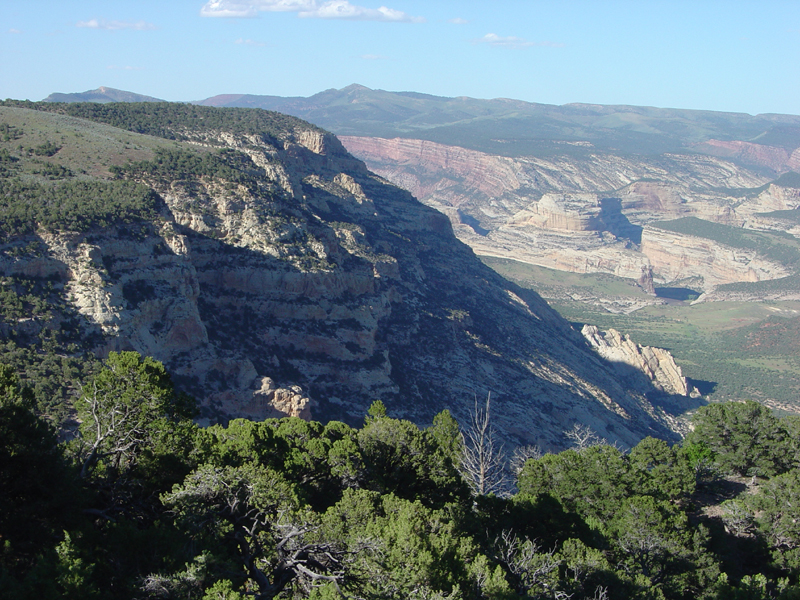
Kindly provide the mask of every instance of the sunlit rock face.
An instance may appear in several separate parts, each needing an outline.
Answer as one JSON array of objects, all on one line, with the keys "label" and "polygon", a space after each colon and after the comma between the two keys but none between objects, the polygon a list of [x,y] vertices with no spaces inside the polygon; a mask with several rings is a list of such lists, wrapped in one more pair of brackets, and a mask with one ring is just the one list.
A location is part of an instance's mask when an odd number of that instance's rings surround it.
[{"label": "sunlit rock face", "polygon": [[763,217],[763,213],[800,207],[799,190],[772,185],[753,197],[728,196],[726,189],[758,188],[769,180],[765,175],[728,159],[743,158],[753,165],[784,170],[791,167],[794,155],[784,150],[752,144],[715,142],[705,150],[717,154],[665,154],[657,157],[616,154],[597,151],[539,157],[503,157],[420,140],[342,137],[347,148],[374,170],[448,216],[458,237],[481,255],[511,259],[550,268],[579,273],[609,273],[638,281],[642,272],[650,272],[656,285],[665,286],[692,276],[707,293],[720,284],[778,278],[788,274],[785,268],[761,257],[694,236],[663,232],[656,223],[689,216],[734,227],[790,231],[797,225]]},{"label": "sunlit rock face", "polygon": [[648,257],[655,270],[665,282],[694,277],[702,277],[706,288],[710,290],[718,285],[743,281],[752,282],[774,279],[790,275],[791,271],[781,265],[760,258],[755,251],[731,248],[707,239],[675,233],[654,228],[645,228],[642,237],[641,252]]},{"label": "sunlit rock face", "polygon": [[[627,447],[647,435],[676,437],[673,417],[647,400],[645,393],[620,383],[619,374],[537,295],[510,283],[482,264],[469,247],[456,240],[450,219],[372,173],[332,135],[296,120],[281,133],[265,136],[224,131],[184,132],[186,148],[235,149],[245,154],[256,188],[199,176],[189,182],[141,175],[139,181],[159,193],[161,215],[153,221],[122,224],[81,234],[40,232],[36,237],[43,249],[37,256],[0,254],[1,273],[51,278],[62,291],[71,313],[53,318],[80,320],[88,343],[102,356],[112,350],[136,350],[165,362],[179,387],[201,401],[203,423],[238,417],[257,419],[286,415],[360,423],[373,400],[382,399],[392,415],[427,425],[445,407],[464,423],[476,399],[491,393],[495,424],[508,443],[536,443],[553,450],[567,445],[562,433],[577,422],[589,425],[604,437]],[[594,222],[609,218],[602,198],[555,196],[541,204],[540,218],[555,219],[564,231],[598,237]],[[505,187],[517,167],[494,161],[495,179],[475,178],[473,184],[492,193]],[[466,153],[447,159],[469,170],[483,159]],[[510,204],[497,213],[510,215],[533,209],[530,200]],[[629,268],[641,276],[641,265],[634,260]],[[598,204],[585,211],[582,202]]]},{"label": "sunlit rock face", "polygon": [[631,340],[630,336],[621,334],[613,328],[603,331],[592,325],[584,325],[581,332],[593,348],[604,358],[611,362],[629,366],[641,373],[657,388],[669,394],[687,396],[693,393],[697,393],[688,383],[669,351],[659,348],[641,345]]}]

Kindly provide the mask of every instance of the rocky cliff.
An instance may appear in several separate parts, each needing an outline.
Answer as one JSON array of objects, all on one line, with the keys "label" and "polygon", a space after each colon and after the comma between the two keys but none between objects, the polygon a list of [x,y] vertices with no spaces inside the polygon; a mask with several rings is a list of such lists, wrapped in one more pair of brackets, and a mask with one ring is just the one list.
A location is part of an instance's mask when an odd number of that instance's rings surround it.
[{"label": "rocky cliff", "polygon": [[690,387],[680,368],[675,362],[671,354],[664,349],[641,345],[631,340],[630,336],[621,334],[612,328],[602,332],[598,327],[591,325],[584,325],[581,332],[593,348],[604,358],[611,362],[629,366],[645,376],[655,387],[669,394],[682,396],[699,395],[696,389]]},{"label": "rocky cliff", "polygon": [[[175,138],[154,158],[151,139],[104,128],[105,144],[119,134],[121,140],[110,154],[148,159],[116,174],[148,186],[159,195],[159,217],[142,222],[119,222],[81,232],[39,229],[27,238],[7,238],[0,254],[2,275],[53,280],[85,330],[99,333],[90,340],[98,353],[131,348],[164,361],[181,388],[200,398],[207,422],[241,416],[259,419],[283,414],[358,422],[374,399],[384,400],[391,414],[425,424],[444,407],[464,421],[474,399],[492,391],[496,423],[508,441],[557,448],[566,444],[561,433],[576,422],[587,424],[608,439],[629,446],[645,435],[674,436],[671,417],[642,394],[621,384],[615,370],[593,352],[585,340],[535,294],[510,283],[479,262],[470,248],[455,240],[449,219],[366,169],[334,136],[297,120],[258,111],[166,107],[157,105],[131,105],[131,119],[119,119],[119,108],[90,108],[93,121],[120,122]],[[30,109],[4,108],[0,115],[9,122],[31,123]],[[215,173],[193,170],[210,156],[225,165]],[[71,116],[68,126],[79,132],[97,125]],[[55,165],[75,154],[62,150],[46,160]],[[35,256],[19,250],[34,240],[42,250]]]},{"label": "rocky cliff", "polygon": [[[690,216],[730,226],[789,231],[796,227],[762,213],[799,207],[798,190],[772,185],[762,188],[768,179],[757,170],[731,162],[727,148],[738,148],[742,153],[749,145],[712,144],[718,156],[670,153],[657,156],[638,156],[595,150],[588,142],[577,151],[566,150],[579,143],[564,144],[565,151],[544,156],[497,156],[422,140],[346,137],[341,138],[348,149],[377,172],[448,216],[458,237],[482,255],[512,259],[554,269],[581,273],[604,272],[636,280],[647,270],[657,285],[668,286],[687,277],[695,277],[705,292],[725,283],[763,281],[787,276],[788,268],[766,257],[695,236],[673,233],[667,237],[651,223]],[[750,148],[754,164],[789,168],[792,154],[780,149],[764,149],[760,155]],[[741,189],[754,190],[742,196]]]},{"label": "rocky cliff", "polygon": [[645,255],[663,280],[676,281],[693,277],[702,278],[704,289],[711,290],[719,285],[737,282],[755,282],[776,279],[792,275],[791,270],[775,262],[761,258],[756,251],[731,247],[704,238],[667,231],[652,227],[648,227],[643,230],[641,245],[641,253]]}]

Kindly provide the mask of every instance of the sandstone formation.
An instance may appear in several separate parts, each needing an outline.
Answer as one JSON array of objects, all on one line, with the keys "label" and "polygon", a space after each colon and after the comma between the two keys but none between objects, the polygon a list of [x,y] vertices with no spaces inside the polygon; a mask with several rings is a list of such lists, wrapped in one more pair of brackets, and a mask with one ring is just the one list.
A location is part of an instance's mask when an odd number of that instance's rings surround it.
[{"label": "sandstone formation", "polygon": [[675,362],[671,354],[665,350],[648,346],[642,346],[632,341],[628,335],[622,335],[613,328],[603,332],[593,325],[584,325],[581,332],[593,348],[604,358],[613,363],[628,365],[646,376],[649,381],[657,388],[666,393],[683,396],[698,395],[697,390],[689,386],[679,367]]},{"label": "sandstone formation", "polygon": [[[373,400],[382,399],[392,415],[427,425],[445,407],[464,423],[475,398],[492,392],[496,423],[507,441],[558,449],[565,443],[560,433],[578,421],[627,447],[647,435],[675,438],[670,410],[653,406],[641,390],[626,389],[615,370],[592,351],[583,338],[536,294],[506,281],[478,261],[471,249],[455,239],[449,219],[367,170],[333,136],[299,121],[269,136],[223,130],[183,130],[183,148],[234,149],[245,154],[250,173],[258,176],[257,189],[207,177],[178,181],[145,175],[139,179],[160,194],[161,217],[149,223],[120,224],[82,234],[40,232],[36,237],[44,249],[38,256],[0,252],[0,275],[50,276],[62,290],[71,312],[58,318],[78,322],[99,353],[134,349],[164,361],[180,388],[200,398],[206,423],[241,416],[257,419],[285,415],[360,422]],[[641,264],[631,268],[640,277]]]},{"label": "sandstone formation", "polygon": [[744,218],[758,220],[758,213],[766,213],[774,211],[797,210],[800,206],[800,189],[792,188],[786,188],[771,184],[767,189],[759,194],[755,197],[746,199],[736,206],[736,212]]},{"label": "sandstone formation", "polygon": [[531,227],[549,230],[560,230],[573,232],[592,231],[603,231],[605,228],[601,218],[602,207],[600,198],[595,194],[559,194],[549,193],[544,195],[536,202],[531,204],[527,209],[520,211],[511,217],[507,224],[519,227]]},{"label": "sandstone formation", "polygon": [[582,147],[581,152],[543,157],[503,157],[414,139],[389,139],[346,136],[341,139],[348,149],[374,170],[448,216],[458,237],[481,255],[516,260],[554,269],[580,273],[608,273],[638,281],[644,271],[653,275],[646,285],[648,293],[689,277],[697,277],[707,293],[724,283],[763,281],[787,276],[790,270],[753,252],[730,248],[707,239],[662,231],[651,224],[690,216],[728,226],[800,232],[797,223],[763,216],[767,212],[800,207],[800,190],[770,185],[766,191],[743,198],[723,190],[754,189],[765,183],[765,177],[725,158],[746,152],[758,157],[758,164],[786,168],[792,159],[789,153],[752,144],[713,144],[717,156],[669,153],[655,157],[618,155]]},{"label": "sandstone formation", "polygon": [[718,285],[737,282],[755,282],[781,278],[791,274],[791,270],[781,265],[759,257],[755,251],[733,248],[705,239],[655,228],[647,226],[642,233],[641,252],[648,258],[654,269],[663,281],[673,281],[695,277],[703,277],[704,289],[711,290]]},{"label": "sandstone formation", "polygon": [[798,168],[797,156],[784,148],[737,140],[726,140],[710,139],[695,147],[708,153],[727,158],[735,158],[750,164],[767,167],[777,172]]}]

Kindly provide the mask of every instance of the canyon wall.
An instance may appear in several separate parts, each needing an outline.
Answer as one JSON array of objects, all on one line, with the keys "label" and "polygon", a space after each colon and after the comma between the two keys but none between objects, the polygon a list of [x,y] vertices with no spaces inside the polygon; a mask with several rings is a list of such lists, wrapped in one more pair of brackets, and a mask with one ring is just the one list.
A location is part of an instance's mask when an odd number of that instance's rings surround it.
[{"label": "canyon wall", "polygon": [[[457,241],[448,218],[370,172],[331,135],[300,123],[270,136],[223,130],[182,131],[184,151],[236,150],[251,180],[249,185],[203,175],[169,178],[142,171],[137,180],[159,194],[160,215],[149,222],[120,223],[82,233],[39,231],[34,238],[44,249],[36,256],[0,247],[0,274],[51,278],[72,312],[55,318],[80,322],[86,340],[101,356],[112,350],[137,350],[164,362],[180,388],[201,400],[203,423],[244,416],[257,419],[282,415],[360,423],[373,400],[382,399],[391,414],[427,426],[438,412],[448,407],[460,422],[467,422],[474,399],[492,392],[495,425],[509,444],[531,443],[555,450],[568,444],[562,434],[576,422],[586,424],[611,441],[630,447],[647,434],[675,440],[674,414],[651,403],[644,393],[621,385],[616,370],[593,352],[584,339],[536,294],[506,281],[479,261],[469,247]],[[21,248],[33,239],[12,242]]]},{"label": "canyon wall", "polygon": [[[800,190],[771,185],[763,192],[742,198],[734,192],[742,188],[756,189],[767,181],[763,175],[726,159],[727,154],[746,151],[742,144],[717,156],[694,154],[666,154],[655,157],[611,154],[583,146],[561,155],[538,157],[502,157],[421,140],[343,137],[341,141],[373,170],[416,196],[449,217],[457,236],[481,255],[511,259],[554,269],[580,273],[602,272],[637,280],[644,271],[651,272],[656,285],[667,286],[692,276],[706,293],[725,283],[762,281],[787,276],[789,269],[753,252],[728,247],[723,244],[694,236],[669,233],[650,225],[689,216],[725,225],[766,230],[795,231],[796,225],[765,217],[761,213],[800,207]],[[762,151],[759,160],[777,160],[786,167],[791,155]]]}]

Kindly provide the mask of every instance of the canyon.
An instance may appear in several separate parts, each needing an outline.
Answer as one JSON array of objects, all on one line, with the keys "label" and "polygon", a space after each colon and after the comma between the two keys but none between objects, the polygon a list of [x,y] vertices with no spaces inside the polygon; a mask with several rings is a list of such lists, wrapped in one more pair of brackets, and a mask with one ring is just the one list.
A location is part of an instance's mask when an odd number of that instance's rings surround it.
[{"label": "canyon", "polygon": [[[778,262],[710,240],[660,229],[658,222],[690,217],[736,227],[788,231],[797,229],[762,213],[797,209],[800,204],[797,189],[771,184],[766,176],[716,157],[665,155],[655,161],[642,156],[635,160],[618,156],[591,155],[587,157],[511,158],[444,146],[422,140],[369,138],[342,136],[343,144],[373,170],[449,216],[458,237],[481,255],[512,259],[557,270],[582,273],[602,272],[638,281],[643,272],[652,272],[655,285],[668,286],[690,278],[701,291],[710,292],[727,283],[764,281],[790,276],[791,270]],[[767,188],[744,200],[731,194],[736,190],[763,187]]]},{"label": "canyon", "polygon": [[[103,123],[119,118],[119,107],[48,105],[40,108],[0,107],[3,122],[24,132],[21,144],[60,132],[59,151],[38,161],[134,181],[156,193],[158,216],[139,221],[119,222],[81,232],[38,227],[33,234],[6,237],[0,252],[0,274],[9,281],[50,281],[64,302],[64,310],[25,327],[59,327],[78,322],[85,342],[101,357],[113,350],[135,350],[164,362],[179,388],[199,398],[202,423],[223,422],[236,417],[259,419],[285,415],[359,423],[374,400],[381,399],[392,415],[426,425],[445,407],[465,423],[475,400],[492,393],[495,426],[509,445],[532,444],[555,449],[569,444],[563,433],[576,422],[589,426],[609,440],[629,447],[646,435],[676,440],[681,415],[693,401],[647,383],[630,388],[607,361],[538,295],[504,279],[477,259],[472,250],[455,238],[450,219],[369,171],[335,136],[306,123],[280,115],[198,107],[132,104],[125,116],[138,127],[176,137],[172,140],[124,131]],[[218,175],[196,175],[180,165],[205,164],[203,160],[219,161]],[[75,147],[105,146],[89,164]],[[22,154],[15,169],[41,168]]]},{"label": "canyon", "polygon": [[706,299],[721,297],[718,287],[741,282],[755,283],[786,278],[794,268],[761,252],[754,252],[700,236],[661,228],[658,224],[691,217],[731,227],[782,233],[798,232],[796,221],[768,213],[798,208],[798,182],[780,176],[800,167],[800,117],[789,115],[754,115],[645,107],[575,104],[556,106],[501,99],[445,98],[407,92],[389,92],[353,85],[339,90],[328,90],[307,98],[223,94],[199,102],[206,105],[257,107],[287,112],[334,131],[351,153],[365,161],[369,168],[448,216],[458,237],[482,256],[511,259],[556,270],[579,273],[607,273],[635,281],[652,278],[654,287],[680,287],[688,283]]},{"label": "canyon", "polygon": [[[355,85],[306,98],[224,95],[200,101],[198,105],[261,108],[296,115],[334,132],[344,147],[383,182],[396,184],[445,216],[450,230],[488,264],[510,276],[527,264],[555,286],[522,277],[512,293],[520,299],[533,288],[579,323],[606,322],[605,314],[633,315],[649,307],[712,303],[778,302],[769,309],[783,315],[800,296],[800,286],[795,285],[798,247],[800,184],[795,174],[800,138],[800,117],[785,115],[748,115],[623,106],[569,105],[558,107],[501,99],[486,101],[374,90]],[[361,409],[344,409],[348,401],[330,392],[333,370],[295,359],[290,363],[274,352],[271,367],[253,362],[253,368],[216,364],[211,370],[217,391],[206,392],[223,415],[234,405],[256,417],[274,413],[277,404],[285,414],[343,415],[352,420]],[[344,378],[366,382],[360,389],[381,398],[397,394],[397,359],[378,362],[375,349],[386,347],[382,334],[354,330],[314,336],[273,330],[262,338],[299,350],[306,348],[345,360],[368,356],[382,367]],[[304,191],[315,185],[335,196],[345,193],[368,207],[376,202],[357,177],[342,174],[300,178]],[[221,240],[217,226],[243,206],[234,202],[211,220],[188,211],[179,225]],[[677,432],[683,426],[672,417],[697,405],[688,395],[663,392],[660,409],[662,422]],[[291,178],[256,151],[250,158],[289,194],[298,195]],[[382,278],[401,271],[391,259],[376,261],[372,255],[399,258],[371,243],[363,255]],[[336,239],[351,251],[371,235],[363,227],[342,229],[335,225]],[[282,254],[238,226],[224,236],[276,256]],[[478,311],[456,308],[448,319],[473,337]],[[318,313],[314,327],[330,322],[316,308],[294,305],[269,316]],[[254,275],[247,274],[248,284],[233,275],[218,276],[215,285],[248,290]],[[206,143],[246,149],[252,143],[227,133]],[[642,376],[645,388],[654,386],[648,360],[625,363]],[[559,273],[581,276],[600,285],[558,285]],[[385,311],[372,318],[377,323],[398,312],[397,301],[382,299]],[[290,365],[305,372],[320,371],[312,379],[278,375]],[[194,204],[165,189],[158,192],[174,206]],[[112,100],[127,94],[106,88],[86,93]],[[307,258],[301,269],[329,254],[324,242],[314,239],[323,252]],[[559,444],[557,432],[537,440],[537,444]],[[702,371],[678,358],[695,378],[704,378]],[[208,332],[213,311],[194,332]],[[400,412],[420,422],[431,416]],[[442,380],[436,395],[449,395]],[[258,234],[275,237],[271,225]],[[143,348],[147,336],[133,336]],[[658,339],[641,329],[643,339]],[[186,380],[191,383],[194,371],[188,368]],[[84,94],[59,100],[83,100]],[[307,145],[320,151],[319,140]],[[612,325],[624,332],[624,321]],[[716,384],[705,383],[705,394]]]}]

